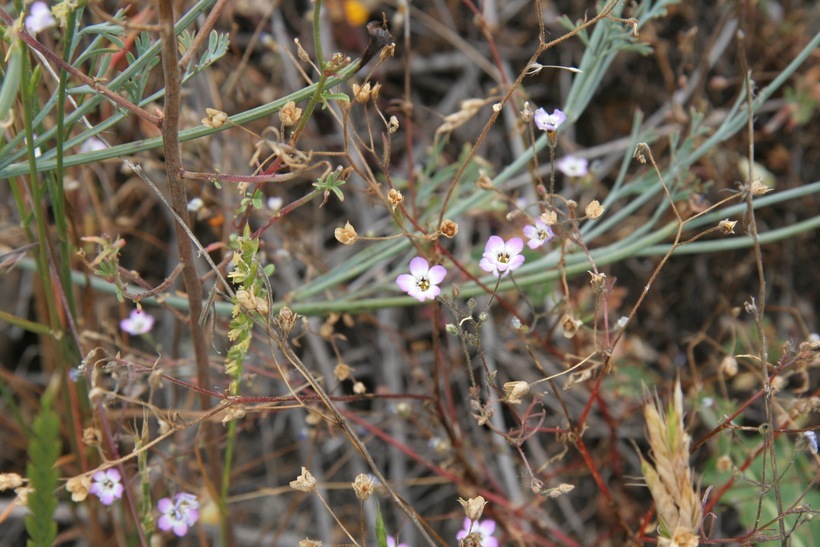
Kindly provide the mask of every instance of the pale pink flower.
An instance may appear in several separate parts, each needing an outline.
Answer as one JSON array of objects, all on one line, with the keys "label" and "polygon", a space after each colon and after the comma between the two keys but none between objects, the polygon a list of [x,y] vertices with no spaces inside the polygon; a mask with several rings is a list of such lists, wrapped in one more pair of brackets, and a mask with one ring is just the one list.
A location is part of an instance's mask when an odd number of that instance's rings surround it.
[{"label": "pale pink flower", "polygon": [[99,471],[93,475],[93,483],[89,489],[89,493],[96,495],[105,506],[111,505],[116,500],[121,498],[124,491],[124,487],[121,483],[121,476],[118,470],[114,468],[110,468],[104,471]]},{"label": "pale pink flower", "polygon": [[555,109],[553,113],[549,114],[542,108],[538,108],[534,114],[534,124],[540,129],[549,133],[555,132],[560,125],[568,118],[560,109]]},{"label": "pale pink flower", "polygon": [[441,291],[438,286],[443,280],[447,273],[445,268],[440,265],[430,267],[428,261],[421,257],[415,257],[409,264],[410,274],[402,274],[398,276],[396,283],[404,292],[422,302],[426,299],[433,299],[439,295]]},{"label": "pale pink flower", "polygon": [[120,325],[121,329],[131,335],[135,336],[147,333],[151,331],[155,322],[155,318],[143,310],[133,310],[130,314],[128,318],[121,320]]},{"label": "pale pink flower", "polygon": [[513,238],[506,242],[499,236],[493,235],[488,240],[486,244],[484,253],[479,265],[481,269],[487,272],[492,273],[498,277],[504,277],[521,266],[525,262],[525,257],[520,254],[523,248],[523,242],[521,238]]},{"label": "pale pink flower", "polygon": [[174,496],[173,502],[170,498],[163,498],[158,501],[157,507],[161,515],[157,522],[159,529],[163,531],[167,531],[172,530],[176,536],[183,537],[199,518],[199,503],[195,495],[187,493],[180,493]]},{"label": "pale pink flower", "polygon": [[588,159],[574,156],[565,156],[556,162],[556,167],[567,176],[572,177],[580,177],[585,176],[589,173],[588,166],[589,164]]},{"label": "pale pink flower", "polygon": [[50,9],[46,3],[41,1],[37,1],[32,4],[30,10],[30,15],[25,18],[25,25],[27,30],[30,34],[34,35],[47,28],[53,27],[56,25],[56,21],[52,15]]},{"label": "pale pink flower", "polygon": [[523,233],[530,240],[526,243],[530,249],[535,249],[543,245],[554,237],[554,233],[551,227],[543,222],[539,217],[535,221],[535,225],[528,225],[523,228]]}]

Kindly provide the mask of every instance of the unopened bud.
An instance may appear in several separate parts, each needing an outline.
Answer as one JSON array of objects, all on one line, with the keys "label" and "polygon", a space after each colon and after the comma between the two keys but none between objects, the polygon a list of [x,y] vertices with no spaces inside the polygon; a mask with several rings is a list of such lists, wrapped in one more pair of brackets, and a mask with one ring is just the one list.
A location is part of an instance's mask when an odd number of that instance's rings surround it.
[{"label": "unopened bud", "polygon": [[393,134],[394,134],[398,131],[399,127],[399,123],[398,118],[394,115],[390,117],[388,127],[388,133],[392,135]]},{"label": "unopened bud", "polygon": [[719,368],[720,372],[729,378],[733,377],[737,374],[738,370],[738,364],[736,359],[732,355],[728,355],[722,359]]},{"label": "unopened bud", "polygon": [[523,109],[521,111],[521,117],[523,122],[528,123],[532,121],[534,117],[534,113],[532,110],[528,101],[525,101]]}]

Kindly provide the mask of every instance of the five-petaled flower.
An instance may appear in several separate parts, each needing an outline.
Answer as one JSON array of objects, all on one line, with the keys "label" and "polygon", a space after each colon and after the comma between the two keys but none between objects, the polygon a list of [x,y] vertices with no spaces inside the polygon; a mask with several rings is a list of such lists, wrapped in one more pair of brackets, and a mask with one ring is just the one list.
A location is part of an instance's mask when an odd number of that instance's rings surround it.
[{"label": "five-petaled flower", "polygon": [[183,492],[176,495],[172,500],[169,498],[163,498],[159,500],[157,507],[161,515],[157,522],[159,529],[165,531],[172,530],[176,536],[181,537],[187,534],[188,531],[199,518],[199,503],[195,495]]},{"label": "five-petaled flower", "polygon": [[534,114],[534,124],[540,129],[547,132],[549,134],[554,133],[561,124],[568,118],[561,110],[555,109],[553,113],[549,114],[542,108],[538,108]]},{"label": "five-petaled flower", "polygon": [[488,239],[483,256],[479,265],[482,270],[493,274],[500,278],[505,276],[510,272],[520,267],[525,262],[525,257],[520,254],[523,248],[523,242],[521,238],[513,238],[506,242],[499,236],[493,235]]},{"label": "five-petaled flower", "polygon": [[46,2],[40,1],[32,3],[30,10],[30,15],[25,18],[25,24],[26,28],[30,34],[35,35],[44,29],[52,27],[56,25],[56,19],[52,16],[51,11]]},{"label": "five-petaled flower", "polygon": [[528,225],[523,228],[523,233],[530,240],[526,243],[530,249],[535,249],[543,245],[554,237],[554,233],[551,227],[545,223],[538,217],[535,221],[535,225]]},{"label": "five-petaled flower", "polygon": [[110,505],[116,500],[121,498],[124,491],[124,487],[121,483],[121,476],[118,470],[114,468],[110,468],[104,471],[98,471],[93,476],[93,483],[90,488],[89,492],[99,497],[100,501],[106,506]]},{"label": "five-petaled flower", "polygon": [[409,264],[410,274],[402,274],[397,277],[396,283],[404,292],[422,302],[426,299],[433,299],[439,295],[441,291],[438,286],[443,280],[447,273],[445,268],[440,265],[430,267],[428,261],[421,257],[415,257]]},{"label": "five-petaled flower", "polygon": [[131,335],[135,336],[147,333],[151,331],[155,322],[155,318],[143,310],[133,310],[130,314],[128,318],[121,320],[120,325],[121,329]]},{"label": "five-petaled flower", "polygon": [[498,547],[498,539],[492,536],[496,528],[496,524],[494,520],[488,519],[481,521],[472,522],[469,518],[465,518],[463,524],[463,529],[456,534],[456,539],[461,540],[471,536],[479,536],[475,539],[481,540],[479,544],[483,547]]},{"label": "five-petaled flower", "polygon": [[556,162],[556,167],[567,176],[572,177],[579,177],[586,176],[589,172],[588,167],[589,163],[587,159],[570,155],[562,158]]}]

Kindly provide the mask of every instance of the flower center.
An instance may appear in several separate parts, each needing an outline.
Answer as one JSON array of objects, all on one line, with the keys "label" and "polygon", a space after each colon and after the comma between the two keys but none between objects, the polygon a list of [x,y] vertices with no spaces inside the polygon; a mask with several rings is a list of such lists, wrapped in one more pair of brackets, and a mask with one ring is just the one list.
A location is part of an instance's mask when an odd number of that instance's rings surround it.
[{"label": "flower center", "polygon": [[426,291],[430,288],[430,284],[429,280],[425,277],[424,277],[419,280],[418,279],[417,285],[422,291]]},{"label": "flower center", "polygon": [[508,263],[510,259],[510,257],[509,253],[503,252],[499,252],[497,255],[497,261],[504,264]]}]

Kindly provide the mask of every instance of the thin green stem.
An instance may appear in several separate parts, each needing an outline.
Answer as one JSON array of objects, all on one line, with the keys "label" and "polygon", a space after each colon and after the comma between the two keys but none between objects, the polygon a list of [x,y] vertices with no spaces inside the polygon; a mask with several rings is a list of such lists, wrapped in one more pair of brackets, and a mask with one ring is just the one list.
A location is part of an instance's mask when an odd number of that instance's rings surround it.
[{"label": "thin green stem", "polygon": [[[68,310],[72,317],[76,317],[76,305],[74,295],[74,291],[70,289],[70,266],[71,246],[69,239],[65,202],[64,187],[62,183],[65,177],[63,164],[65,149],[64,142],[67,135],[65,125],[65,109],[68,72],[61,66],[58,86],[57,117],[56,169],[54,174],[49,176],[49,191],[51,198],[60,251],[59,270],[65,292]],[[66,64],[70,64],[71,45],[73,41],[76,28],[77,10],[70,10],[66,26],[63,56]]]},{"label": "thin green stem", "polygon": [[329,75],[326,68],[324,59],[320,33],[321,29],[321,11],[324,0],[316,0],[314,5],[313,20],[313,34],[314,44],[317,60],[317,65],[319,69],[319,79],[316,84],[312,94],[299,122],[290,139],[291,147],[295,145],[309,120],[316,106],[321,99],[322,93],[326,86]]}]

